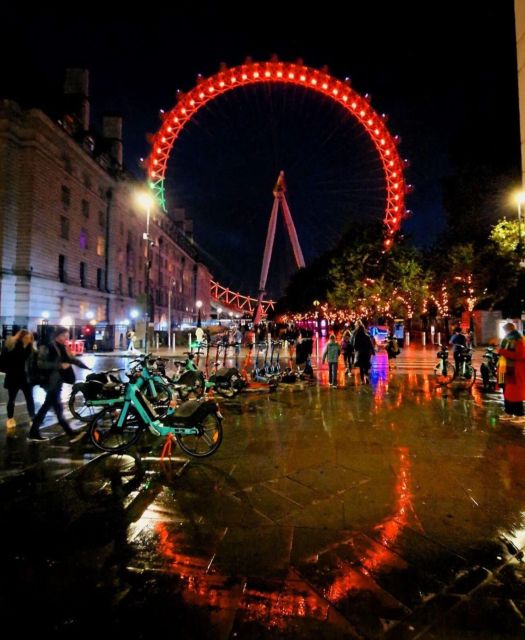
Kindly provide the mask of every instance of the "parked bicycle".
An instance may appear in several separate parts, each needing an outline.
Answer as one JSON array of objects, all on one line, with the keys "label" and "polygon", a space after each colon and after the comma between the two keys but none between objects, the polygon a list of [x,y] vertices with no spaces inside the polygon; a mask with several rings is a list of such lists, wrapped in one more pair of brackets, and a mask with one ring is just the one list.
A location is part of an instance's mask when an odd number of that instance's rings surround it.
[{"label": "parked bicycle", "polygon": [[[88,422],[108,404],[113,405],[124,402],[124,395],[125,383],[118,377],[113,375],[125,369],[113,369],[88,375],[85,382],[78,382],[73,385],[68,404],[69,409],[74,417],[83,422]],[[141,374],[143,368],[147,369],[144,373],[145,393],[146,397],[155,407],[159,416],[166,415],[173,398],[173,391],[168,381],[160,372],[156,372],[156,359],[150,357],[135,360],[130,363],[130,371],[128,375],[130,380],[137,379]]]},{"label": "parked bicycle", "polygon": [[218,405],[215,401],[203,399],[189,400],[174,408],[170,408],[166,416],[160,417],[146,397],[142,390],[149,380],[149,372],[147,366],[148,356],[144,356],[139,376],[132,380],[126,385],[123,401],[105,406],[91,421],[88,428],[88,434],[91,441],[96,447],[104,451],[117,453],[125,451],[137,443],[144,431],[148,430],[156,436],[173,436],[184,452],[195,457],[206,457],[216,452],[222,441],[222,417]]},{"label": "parked bicycle", "polygon": [[455,345],[459,348],[458,361],[458,366],[455,378],[458,382],[461,382],[463,388],[471,388],[475,382],[477,373],[472,363],[472,348],[469,346]]},{"label": "parked bicycle", "polygon": [[447,346],[439,344],[440,349],[437,353],[438,361],[434,368],[434,373],[437,384],[445,386],[451,383],[455,376],[455,367],[448,359],[448,350]]}]

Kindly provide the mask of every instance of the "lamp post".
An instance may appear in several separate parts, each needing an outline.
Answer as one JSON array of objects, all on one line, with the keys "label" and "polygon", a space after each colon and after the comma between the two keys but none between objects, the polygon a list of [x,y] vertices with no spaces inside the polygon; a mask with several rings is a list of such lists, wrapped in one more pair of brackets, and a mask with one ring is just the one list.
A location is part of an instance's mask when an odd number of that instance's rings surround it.
[{"label": "lamp post", "polygon": [[196,306],[198,310],[197,323],[197,327],[201,327],[201,310],[203,303],[201,300],[197,300],[196,302]]},{"label": "lamp post", "polygon": [[168,348],[171,349],[172,345],[172,315],[171,311],[172,307],[172,288],[176,284],[175,280],[171,280],[170,285],[168,289]]},{"label": "lamp post", "polygon": [[217,316],[219,327],[221,323],[220,320],[220,315],[222,311],[222,309],[221,307],[217,307]]},{"label": "lamp post", "polygon": [[144,350],[147,354],[149,322],[150,302],[150,281],[151,259],[151,243],[149,230],[150,224],[150,215],[151,209],[154,203],[153,197],[147,192],[140,192],[136,197],[137,203],[146,211],[146,231],[143,235],[143,238],[146,242],[145,282],[144,290],[145,296],[145,333]]},{"label": "lamp post", "polygon": [[523,263],[524,256],[523,253],[523,246],[522,223],[522,205],[525,204],[525,192],[522,191],[517,192],[515,197],[517,205],[518,213],[518,246],[517,244],[518,255],[520,259],[520,266],[525,266]]}]

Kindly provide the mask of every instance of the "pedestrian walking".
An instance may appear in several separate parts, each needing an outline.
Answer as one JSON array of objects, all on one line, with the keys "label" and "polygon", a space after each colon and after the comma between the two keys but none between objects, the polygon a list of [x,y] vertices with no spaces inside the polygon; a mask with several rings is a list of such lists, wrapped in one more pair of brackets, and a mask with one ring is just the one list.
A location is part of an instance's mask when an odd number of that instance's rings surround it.
[{"label": "pedestrian walking", "polygon": [[35,410],[33,396],[33,390],[28,378],[28,370],[31,360],[36,354],[34,347],[34,337],[31,331],[21,330],[14,335],[8,338],[0,356],[0,370],[5,372],[4,388],[8,391],[7,414],[6,428],[11,429],[17,426],[14,416],[15,403],[19,390],[24,394],[28,413],[32,420],[35,415]]},{"label": "pedestrian walking", "polygon": [[506,333],[499,350],[498,371],[498,382],[503,388],[505,413],[500,416],[501,421],[510,421],[514,424],[525,425],[525,419],[523,402],[525,398],[525,339],[512,322],[507,322],[503,328]]},{"label": "pedestrian walking", "polygon": [[346,330],[343,335],[343,338],[341,344],[341,349],[343,356],[345,367],[345,374],[350,374],[353,366],[354,350],[352,336],[350,331]]},{"label": "pedestrian walking", "polygon": [[322,362],[328,361],[329,373],[329,385],[332,389],[337,386],[337,373],[339,356],[341,352],[339,344],[336,342],[336,338],[334,334],[331,334],[329,340],[322,357]]},{"label": "pedestrian walking", "polygon": [[38,442],[49,440],[40,434],[40,427],[49,409],[52,408],[57,416],[57,420],[67,435],[71,437],[69,442],[74,443],[85,437],[85,432],[75,433],[71,428],[64,416],[61,395],[63,383],[73,384],[75,380],[72,364],[88,370],[90,368],[72,355],[66,347],[66,342],[69,338],[69,330],[64,327],[59,327],[55,332],[54,338],[48,346],[41,346],[38,352],[37,361],[37,366],[41,379],[39,383],[46,391],[46,396],[43,404],[34,418],[28,437],[31,441]]},{"label": "pedestrian walking", "polygon": [[359,322],[354,334],[354,348],[357,354],[357,365],[360,371],[360,379],[362,384],[368,384],[370,381],[369,373],[371,366],[371,358],[375,353],[375,349],[371,337],[365,329],[363,324]]},{"label": "pedestrian walking", "polygon": [[135,331],[129,330],[126,335],[128,342],[128,352],[135,352],[134,341],[136,337]]}]

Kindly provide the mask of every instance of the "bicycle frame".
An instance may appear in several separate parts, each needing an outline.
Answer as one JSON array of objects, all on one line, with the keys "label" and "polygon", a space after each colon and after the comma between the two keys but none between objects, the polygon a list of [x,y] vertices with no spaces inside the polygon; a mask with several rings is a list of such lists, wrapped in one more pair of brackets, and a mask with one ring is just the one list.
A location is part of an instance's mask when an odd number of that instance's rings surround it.
[{"label": "bicycle frame", "polygon": [[117,422],[117,428],[123,428],[130,406],[133,406],[136,410],[144,424],[154,435],[163,436],[170,434],[189,435],[197,435],[198,431],[197,427],[188,427],[166,426],[161,422],[154,408],[145,397],[140,390],[142,385],[140,383],[141,378],[139,378],[136,383],[131,382],[127,385],[124,398],[124,405]]}]

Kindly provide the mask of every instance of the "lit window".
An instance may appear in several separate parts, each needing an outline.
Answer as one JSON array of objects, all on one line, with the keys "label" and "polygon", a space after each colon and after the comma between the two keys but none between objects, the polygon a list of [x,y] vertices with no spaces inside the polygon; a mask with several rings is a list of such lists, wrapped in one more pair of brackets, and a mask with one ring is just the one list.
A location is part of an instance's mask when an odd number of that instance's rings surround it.
[{"label": "lit window", "polygon": [[97,243],[96,252],[98,256],[104,256],[105,254],[105,242],[104,237],[99,235],[98,237],[97,235]]}]

